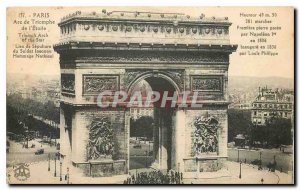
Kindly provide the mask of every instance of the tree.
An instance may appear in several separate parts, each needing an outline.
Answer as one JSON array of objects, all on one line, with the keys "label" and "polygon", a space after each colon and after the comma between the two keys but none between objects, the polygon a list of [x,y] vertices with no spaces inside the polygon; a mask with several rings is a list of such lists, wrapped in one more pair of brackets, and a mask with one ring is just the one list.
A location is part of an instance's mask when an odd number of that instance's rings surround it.
[{"label": "tree", "polygon": [[252,125],[251,120],[251,111],[249,110],[243,110],[229,109],[228,112],[228,142],[232,142],[236,136],[236,135],[241,134],[243,134],[245,137],[248,136],[249,132],[249,126],[251,126]]},{"label": "tree", "polygon": [[43,118],[51,120],[57,123],[59,123],[60,118],[59,113],[59,108],[55,107],[54,103],[50,101],[47,102],[43,104],[43,103],[30,99],[25,99],[20,96],[20,95],[17,94],[7,95],[7,105],[10,106],[15,109],[19,112],[26,114],[24,115],[31,114],[43,117]]},{"label": "tree", "polygon": [[280,118],[279,118],[274,117],[269,120],[267,120],[266,125],[268,135],[267,135],[269,143],[268,144],[274,147],[277,147],[282,144],[284,145],[288,145],[292,144],[292,131],[291,133],[292,126],[291,121],[290,119]]},{"label": "tree", "polygon": [[265,121],[267,122],[264,124],[266,125],[254,125],[251,127],[250,134],[252,140],[250,145],[254,145],[253,141],[259,141],[262,145],[264,147],[269,148],[273,147],[276,148],[280,146],[281,145],[288,145],[292,144],[292,139],[293,139],[291,130],[292,128],[291,120],[289,119],[282,118],[278,117],[273,117]]},{"label": "tree", "polygon": [[51,135],[53,137],[59,138],[59,129],[52,127],[49,125],[32,117],[32,114],[48,119],[53,120],[59,123],[59,112],[58,108],[56,108],[52,102],[48,102],[45,104],[40,103],[33,100],[23,99],[20,95],[15,94],[7,96],[7,115],[6,113],[7,121],[7,131],[20,135],[25,135],[25,130],[23,126],[20,122],[24,123],[28,128],[29,131],[39,131],[42,136],[47,136]]},{"label": "tree", "polygon": [[131,136],[147,137],[148,139],[153,137],[153,126],[152,126],[154,121],[152,117],[148,116],[143,116],[141,117],[135,121],[131,122],[130,132]]},{"label": "tree", "polygon": [[11,132],[17,134],[23,134],[25,131],[23,127],[19,122],[19,121],[23,120],[24,116],[24,113],[21,113],[17,111],[17,110],[10,106],[7,106],[7,113],[6,118],[7,116],[7,132]]}]

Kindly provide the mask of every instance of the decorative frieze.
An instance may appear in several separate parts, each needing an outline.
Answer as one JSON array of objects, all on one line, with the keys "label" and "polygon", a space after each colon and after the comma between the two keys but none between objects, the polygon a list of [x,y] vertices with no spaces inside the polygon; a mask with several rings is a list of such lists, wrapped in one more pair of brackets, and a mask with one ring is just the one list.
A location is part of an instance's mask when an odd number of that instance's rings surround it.
[{"label": "decorative frieze", "polygon": [[104,63],[111,62],[122,63],[137,62],[135,63],[148,62],[163,63],[167,64],[172,63],[176,63],[180,64],[187,63],[212,63],[225,64],[229,62],[229,56],[225,53],[210,53],[188,52],[164,52],[164,51],[157,53],[158,52],[131,51],[130,52],[124,51],[120,51],[116,52],[110,51],[106,52],[104,51],[99,55],[95,54],[92,56],[82,54],[84,55],[76,58],[79,62],[83,61],[94,62],[106,62]]},{"label": "decorative frieze", "polygon": [[197,35],[201,36],[210,35],[224,35],[224,36],[228,35],[228,27],[223,26],[223,27],[218,26],[214,27],[206,26],[188,26],[184,25],[180,26],[176,26],[173,24],[158,24],[160,23],[154,24],[138,24],[116,23],[108,23],[104,22],[102,23],[80,23],[68,24],[61,27],[61,35],[67,35],[72,31],[76,31],[76,24],[78,24],[78,29],[83,31],[87,31],[92,30],[96,32],[103,32],[107,33],[114,32],[120,32],[129,33],[133,32],[158,34],[164,33],[169,35],[178,33],[187,35],[193,35],[191,36]]},{"label": "decorative frieze", "polygon": [[171,77],[178,86],[181,89],[179,90],[183,90],[184,86],[184,70],[168,70],[164,71],[168,74],[166,75],[170,75],[168,76]]},{"label": "decorative frieze", "polygon": [[[84,27],[78,27],[84,30],[97,29],[104,32],[120,31],[127,32],[137,32],[168,33],[168,34],[173,33],[197,34],[201,35],[210,33],[212,30],[211,26],[213,25],[213,31],[216,26],[219,31],[222,30],[219,34],[223,33],[225,35],[229,34],[223,30],[227,30],[231,23],[228,22],[228,17],[222,18],[210,17],[212,18],[207,17],[203,14],[200,15],[200,17],[192,17],[188,15],[173,13],[162,13],[140,12],[103,12],[99,14],[95,12],[87,13],[81,13],[81,11],[77,11],[64,17],[63,17],[59,25],[61,28],[65,28],[60,32],[65,35],[71,26],[72,27],[70,23],[75,23],[73,21]],[[204,29],[204,33],[201,31]]]},{"label": "decorative frieze", "polygon": [[132,82],[139,76],[143,73],[147,72],[147,70],[130,69],[129,69],[127,69],[124,75],[123,82],[124,82],[124,86],[128,87],[130,84]]},{"label": "decorative frieze", "polygon": [[[159,73],[164,74],[167,76],[168,76],[176,83],[178,87],[182,90],[184,86],[184,78],[183,80],[184,74],[184,70],[176,69],[178,70],[160,70]],[[154,70],[146,70],[130,69],[126,69],[126,70],[123,81],[124,81],[124,86],[128,87],[131,83],[139,77],[143,75],[153,71]]]},{"label": "decorative frieze", "polygon": [[193,91],[206,92],[222,92],[222,77],[220,76],[212,76],[208,75],[204,76],[202,75],[200,76],[191,76],[191,88]]},{"label": "decorative frieze", "polygon": [[119,90],[119,76],[117,75],[83,75],[83,95],[97,95],[101,92],[105,91],[106,90],[111,91],[115,91]]},{"label": "decorative frieze", "polygon": [[62,94],[66,94],[64,93],[71,94],[75,94],[75,75],[73,74],[61,74],[61,90]]}]

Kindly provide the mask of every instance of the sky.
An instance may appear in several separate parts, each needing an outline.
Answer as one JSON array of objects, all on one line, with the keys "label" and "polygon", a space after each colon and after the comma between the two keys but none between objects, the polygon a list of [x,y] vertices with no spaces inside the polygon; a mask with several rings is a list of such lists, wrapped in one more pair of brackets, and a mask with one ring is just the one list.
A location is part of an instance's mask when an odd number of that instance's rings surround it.
[{"label": "sky", "polygon": [[[25,8],[25,13],[40,12],[49,12],[51,18],[58,23],[62,17],[70,13],[80,10],[84,12],[90,12],[94,11],[99,12],[103,9],[110,11],[124,10],[125,11],[140,11],[167,12],[185,13],[191,16],[198,17],[203,13],[207,17],[228,17],[232,24],[230,28],[230,38],[231,44],[235,44],[239,45],[237,52],[233,53],[230,57],[229,76],[279,77],[294,78],[294,40],[293,11],[291,8],[261,7],[249,7],[245,8],[241,7],[96,7],[83,8],[73,7],[56,7],[48,8]],[[250,14],[269,13],[276,13],[276,20],[272,25],[283,28],[277,32],[277,36],[268,41],[277,46],[278,56],[240,56],[240,45],[249,45],[249,38],[244,38],[240,36],[241,32],[237,30],[237,26],[246,26],[245,21],[246,17],[241,17],[240,13]],[[7,15],[7,73],[17,73],[41,75],[59,75],[59,56],[55,53],[54,59],[12,59],[12,50],[14,45],[18,40],[17,35],[18,31],[12,23],[22,9],[8,10]],[[49,27],[49,37],[45,43],[52,45],[59,42],[59,27],[55,24]],[[264,23],[260,26],[266,26]]]}]

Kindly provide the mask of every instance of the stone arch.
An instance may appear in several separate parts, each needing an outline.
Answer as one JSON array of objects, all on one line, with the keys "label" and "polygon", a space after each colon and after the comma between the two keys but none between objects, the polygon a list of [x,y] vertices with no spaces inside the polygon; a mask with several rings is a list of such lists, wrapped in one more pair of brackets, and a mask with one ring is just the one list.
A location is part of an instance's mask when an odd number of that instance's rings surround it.
[{"label": "stone arch", "polygon": [[127,93],[130,94],[131,94],[134,88],[137,84],[143,80],[147,80],[145,79],[152,77],[157,78],[161,78],[165,80],[171,84],[175,90],[178,96],[180,94],[181,90],[179,86],[174,79],[169,76],[168,74],[163,71],[148,71],[143,73],[137,77],[132,81],[130,82],[128,87],[127,89]]}]

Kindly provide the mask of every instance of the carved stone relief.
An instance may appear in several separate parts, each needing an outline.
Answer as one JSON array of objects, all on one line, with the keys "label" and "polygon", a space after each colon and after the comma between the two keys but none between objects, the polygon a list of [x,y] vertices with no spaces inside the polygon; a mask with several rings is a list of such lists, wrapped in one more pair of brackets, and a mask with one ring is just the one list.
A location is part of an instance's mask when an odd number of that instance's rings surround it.
[{"label": "carved stone relief", "polygon": [[182,91],[184,87],[184,70],[168,70],[166,71],[165,71],[175,82]]},{"label": "carved stone relief", "polygon": [[61,87],[62,93],[69,93],[74,94],[75,92],[75,75],[73,74],[61,74]]},{"label": "carved stone relief", "polygon": [[89,127],[89,137],[87,147],[87,160],[95,160],[103,158],[112,158],[114,151],[114,142],[112,126],[108,118],[103,118],[96,120],[92,121],[92,122]]},{"label": "carved stone relief", "polygon": [[191,79],[191,88],[193,91],[212,92],[222,92],[222,78],[218,76],[192,76]]},{"label": "carved stone relief", "polygon": [[197,156],[204,153],[215,153],[217,152],[218,144],[218,135],[217,131],[219,127],[219,123],[217,119],[213,117],[209,116],[201,116],[196,118],[193,124],[194,129],[192,146],[193,150],[192,152],[193,156]]},{"label": "carved stone relief", "polygon": [[115,75],[83,75],[83,94],[86,95],[90,95],[88,94],[94,95],[104,91],[107,90],[111,91],[115,91],[119,90],[119,76]]},{"label": "carved stone relief", "polygon": [[132,69],[134,70],[126,70],[123,81],[124,82],[124,86],[128,87],[131,82],[143,73],[144,73],[148,70],[138,70]]}]

